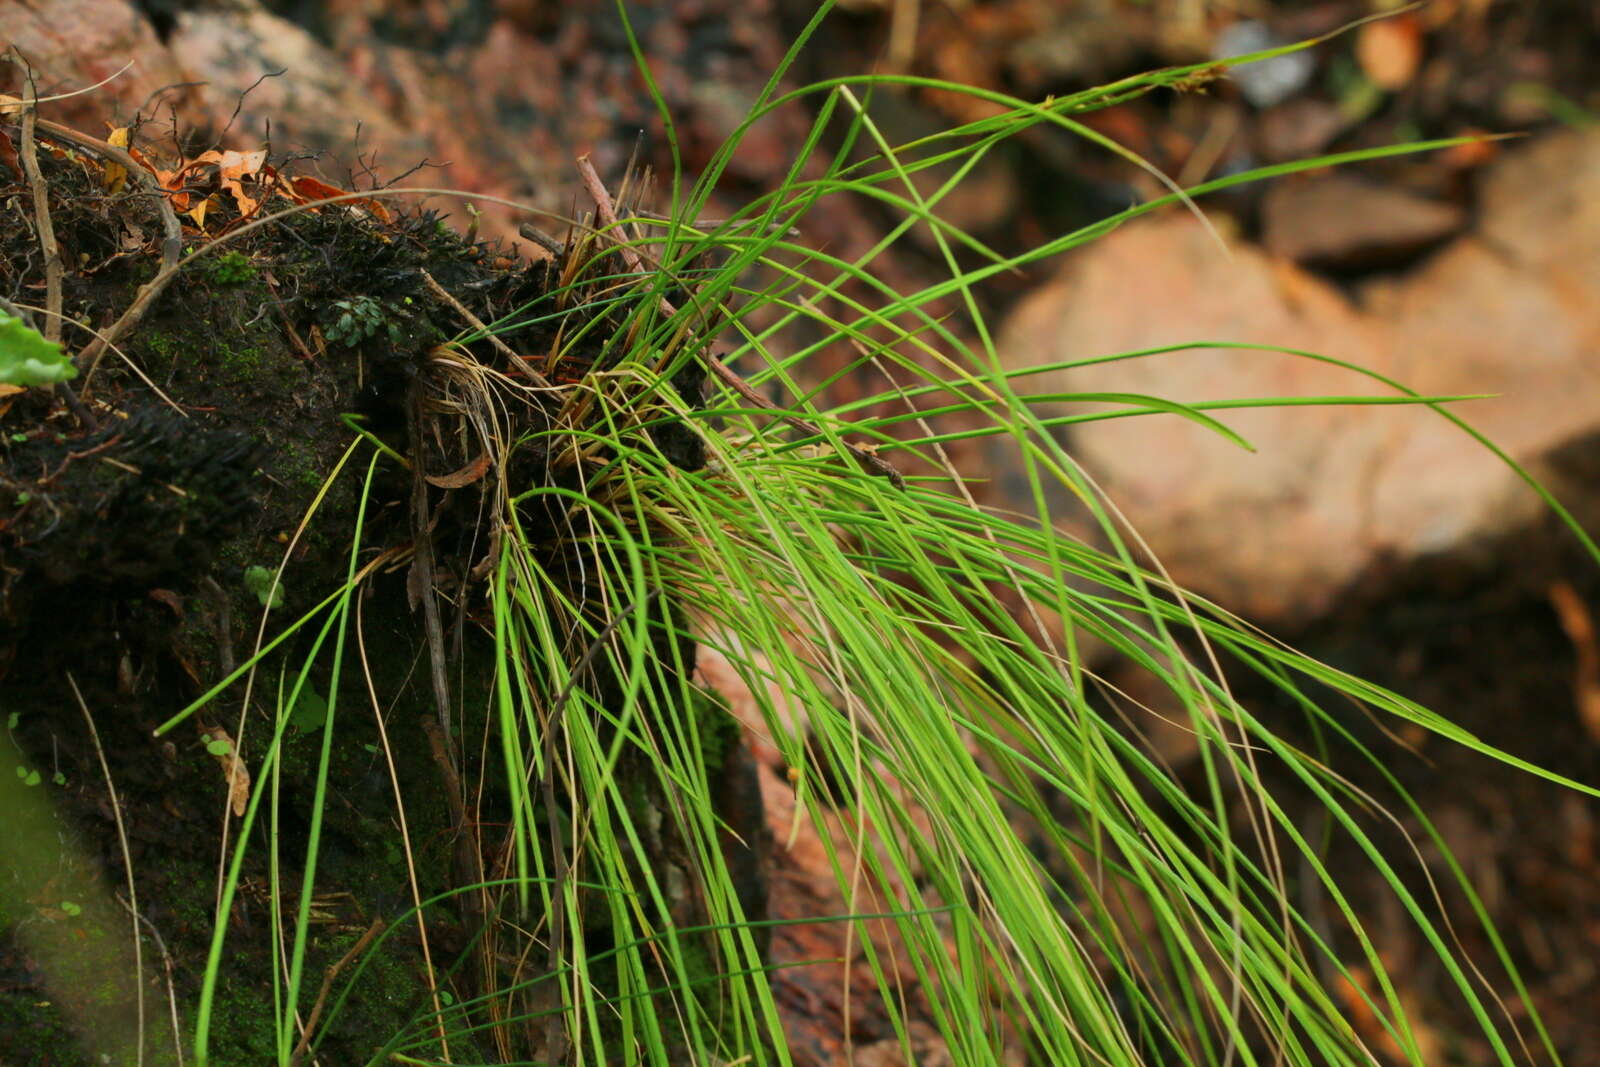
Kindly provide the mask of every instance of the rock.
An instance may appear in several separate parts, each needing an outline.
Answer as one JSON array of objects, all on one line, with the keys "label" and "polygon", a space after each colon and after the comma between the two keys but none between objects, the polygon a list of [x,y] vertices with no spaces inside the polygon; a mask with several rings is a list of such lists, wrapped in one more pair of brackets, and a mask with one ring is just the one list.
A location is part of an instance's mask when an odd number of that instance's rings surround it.
[{"label": "rock", "polygon": [[1465,212],[1455,205],[1423,197],[1402,189],[1377,184],[1346,174],[1336,172],[1274,183],[1265,194],[1262,206],[1262,241],[1269,252],[1304,264],[1339,270],[1373,269],[1402,263],[1458,232],[1464,222]]},{"label": "rock", "polygon": [[[1060,275],[1023,302],[1002,331],[1002,353],[1013,368],[1199,340],[1288,346],[1349,360],[1432,394],[1499,394],[1456,409],[1519,461],[1532,461],[1580,435],[1600,429],[1600,396],[1591,354],[1600,346],[1600,206],[1584,194],[1600,174],[1600,134],[1559,134],[1491,167],[1484,186],[1481,237],[1460,237],[1408,278],[1366,285],[1355,302],[1300,269],[1238,243],[1229,260],[1193,218],[1178,213],[1124,227],[1067,263]],[[1350,407],[1233,410],[1219,415],[1258,448],[1252,455],[1183,419],[1161,415],[1083,425],[1071,434],[1069,446],[1125,512],[1178,582],[1262,620],[1300,620],[1316,614],[1369,567],[1465,548],[1514,529],[1542,506],[1501,462],[1444,419],[1426,409]],[[1270,352],[1219,347],[1058,371],[1025,380],[1041,391],[1127,390],[1187,401],[1274,395],[1375,395],[1389,392],[1378,383],[1325,364]]]},{"label": "rock", "polygon": [[1307,95],[1292,98],[1261,112],[1253,131],[1259,153],[1266,162],[1283,162],[1310,157],[1324,151],[1347,126],[1347,120],[1333,103]]},{"label": "rock", "polygon": [[[34,71],[40,97],[87,88],[111,76],[128,63],[128,69],[96,91],[40,106],[43,115],[92,133],[104,133],[104,119],[116,113],[127,119],[142,105],[149,111],[154,105],[153,95],[169,87],[159,98],[163,114],[168,104],[176,105],[184,121],[194,121],[195,88],[181,84],[188,80],[169,55],[143,11],[127,0],[55,0],[47,5],[0,3],[0,40],[14,45]],[[0,68],[0,90],[19,94],[15,67]]]},{"label": "rock", "polygon": [[[1296,51],[1232,67],[1230,76],[1247,100],[1258,107],[1270,107],[1291,97],[1306,85],[1315,69],[1315,59],[1310,51]],[[1218,33],[1212,51],[1214,58],[1228,59],[1283,46],[1292,42],[1280,37],[1263,22],[1248,20],[1229,24]]]}]

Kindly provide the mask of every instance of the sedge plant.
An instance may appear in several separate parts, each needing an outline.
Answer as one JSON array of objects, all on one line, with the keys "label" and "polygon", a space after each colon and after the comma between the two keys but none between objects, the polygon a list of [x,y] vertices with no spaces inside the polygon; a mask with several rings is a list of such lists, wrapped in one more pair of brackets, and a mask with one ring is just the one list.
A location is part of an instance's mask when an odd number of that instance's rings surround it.
[{"label": "sedge plant", "polygon": [[[1083,138],[1139,162],[1076,118],[1087,110],[1221,75],[1216,65],[1166,70],[1043,103],[909,75],[842,78],[780,93],[780,80],[827,9],[823,5],[740,127],[692,184],[675,165],[659,216],[598,196],[595,225],[577,230],[553,287],[539,300],[435,350],[425,374],[431,415],[490,461],[481,519],[486,566],[468,589],[492,677],[477,708],[459,708],[504,825],[480,881],[413,902],[377,941],[470,894],[483,921],[465,951],[433,957],[410,1024],[378,1041],[370,1063],[793,1064],[766,944],[773,926],[732,869],[729,815],[715,800],[732,730],[717,695],[695,681],[697,646],[728,662],[761,715],[752,727],[783,756],[796,797],[796,823],[816,826],[844,908],[808,920],[841,925],[909,1063],[926,1020],[953,1064],[1370,1065],[1384,1056],[1425,1064],[1413,1018],[1322,839],[1310,838],[1274,782],[1294,781],[1380,877],[1500,1064],[1560,1059],[1535,1012],[1508,1013],[1481,966],[1521,989],[1513,963],[1457,866],[1473,915],[1447,918],[1374,831],[1398,804],[1449,854],[1404,793],[1372,798],[1339,773],[1340,760],[1379,760],[1350,734],[1351,703],[1592,794],[1593,789],[1520,763],[1416,703],[1310,659],[1173,583],[1058,438],[1059,427],[1109,417],[1184,417],[1248,448],[1223,419],[1230,408],[1300,404],[1424,404],[1474,434],[1448,404],[1381,378],[1388,396],[1254,397],[1206,405],[1147,395],[1030,392],[1030,376],[1075,365],[1011,369],[1000,359],[976,294],[987,279],[1068,251],[1152,210],[1194,210],[1205,195],[1247,181],[1453,143],[1416,143],[1271,167],[1172,192],[1016,255],[1003,255],[940,218],[939,204],[994,147],[1029,130]],[[314,664],[331,671],[314,810],[321,813],[362,586],[394,561],[363,541],[364,509],[351,533],[347,581],[234,673],[243,676],[297,631],[317,635],[279,685],[277,720],[231,855],[222,916],[264,804],[271,820],[279,745]],[[306,1062],[363,987],[364,959],[313,999],[305,967],[320,827],[314,819],[295,914],[276,914],[275,1063]],[[696,223],[746,131],[771,111],[809,107],[811,128],[783,184],[715,226]],[[1094,668],[1101,654],[1125,656],[1173,696],[1197,742],[1197,775],[1181,780],[1110,708]],[[908,144],[892,145],[872,119],[872,94],[910,88],[964,93],[992,105],[992,115]],[[846,260],[799,238],[814,207],[826,197],[869,197],[900,217],[865,254]],[[1005,438],[1032,498],[1025,515],[982,504],[948,453],[977,437]],[[537,323],[558,331],[550,366],[581,359],[585,373],[532,385],[474,357],[474,343]],[[916,226],[930,233],[947,275],[921,291],[898,292],[875,277],[874,263]],[[1233,693],[1241,672],[1266,680],[1328,740],[1326,751],[1304,751]],[[868,397],[832,404],[806,364],[821,350],[853,352],[847,372],[884,385]],[[363,510],[377,469],[409,460],[361,431],[333,479],[363,477]],[[199,1011],[196,1051],[205,1063],[218,981],[225,981],[227,923],[219,921]],[[1052,501],[1067,498],[1094,522],[1095,544],[1066,533]],[[1466,959],[1457,927],[1480,925],[1499,959]],[[1282,348],[1261,358],[1322,359],[1364,376],[1358,361]],[[1179,359],[1197,344],[1084,359]],[[1314,882],[1327,907],[1309,914],[1290,875]],[[662,104],[659,120],[676,158],[673,118]],[[950,176],[935,188],[914,179],[934,168]],[[1351,995],[1371,1021],[1352,1023]]]}]

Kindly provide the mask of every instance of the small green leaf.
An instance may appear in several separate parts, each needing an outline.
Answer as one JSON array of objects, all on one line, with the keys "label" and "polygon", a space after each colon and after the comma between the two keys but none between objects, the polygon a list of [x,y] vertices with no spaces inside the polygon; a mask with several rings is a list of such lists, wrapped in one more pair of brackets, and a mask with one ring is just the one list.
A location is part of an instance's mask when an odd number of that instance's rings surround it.
[{"label": "small green leaf", "polygon": [[58,786],[64,786],[67,782],[66,776],[62,772],[58,771],[53,774],[52,779],[53,783]]},{"label": "small green leaf", "polygon": [[308,680],[302,688],[289,716],[289,725],[302,732],[310,732],[320,729],[326,724],[328,708],[326,699],[315,690]]},{"label": "small green leaf", "polygon": [[75,378],[78,372],[58,343],[48,341],[16,316],[0,311],[0,383],[26,387],[57,384]]},{"label": "small green leaf", "polygon": [[62,901],[59,906],[61,911],[65,912],[69,917],[76,917],[80,915],[82,911],[81,906],[74,902],[70,901]]},{"label": "small green leaf", "polygon": [[246,569],[244,573],[244,582],[247,588],[256,595],[263,606],[274,610],[284,604],[284,589],[281,583],[274,586],[274,572],[266,567],[256,565]]},{"label": "small green leaf", "polygon": [[28,434],[21,432],[13,432],[10,436],[10,440],[15,443],[25,443],[28,439]]},{"label": "small green leaf", "polygon": [[217,739],[207,742],[206,747],[206,751],[211,755],[215,757],[220,757],[229,755],[232,751],[232,745],[226,740]]},{"label": "small green leaf", "polygon": [[37,770],[27,771],[27,773],[23,780],[25,785],[29,787],[34,787],[40,785],[42,781],[42,777]]},{"label": "small green leaf", "polygon": [[8,714],[7,719],[7,730],[15,730],[20,721],[20,713],[15,711]]}]

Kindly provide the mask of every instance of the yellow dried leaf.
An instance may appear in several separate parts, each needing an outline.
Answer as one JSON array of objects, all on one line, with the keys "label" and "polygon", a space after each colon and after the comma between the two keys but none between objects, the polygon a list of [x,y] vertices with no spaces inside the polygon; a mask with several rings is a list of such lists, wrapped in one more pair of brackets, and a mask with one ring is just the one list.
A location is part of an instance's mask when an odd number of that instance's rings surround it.
[{"label": "yellow dried leaf", "polygon": [[[108,159],[104,164],[102,176],[102,185],[106,192],[113,194],[120,193],[126,185],[128,175],[124,166]],[[112,130],[107,137],[107,144],[126,149],[129,145],[129,127],[120,127]]]},{"label": "yellow dried leaf", "polygon": [[212,200],[208,197],[198,203],[196,207],[187,212],[188,216],[193,219],[197,227],[203,231],[205,219],[207,212],[212,205]]}]

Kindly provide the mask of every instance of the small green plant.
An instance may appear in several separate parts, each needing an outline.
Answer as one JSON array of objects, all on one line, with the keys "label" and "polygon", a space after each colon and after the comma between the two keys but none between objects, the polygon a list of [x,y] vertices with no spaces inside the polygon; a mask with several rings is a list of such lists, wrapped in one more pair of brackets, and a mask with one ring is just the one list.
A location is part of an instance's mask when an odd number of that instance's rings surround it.
[{"label": "small green plant", "polygon": [[213,282],[225,286],[240,285],[253,279],[257,275],[257,270],[247,255],[238,251],[231,251],[217,257],[210,270],[210,276]]},{"label": "small green plant", "polygon": [[313,732],[325,726],[328,718],[328,704],[326,698],[317,692],[308,679],[289,712],[289,726],[303,733]]},{"label": "small green plant", "polygon": [[257,596],[262,606],[271,610],[282,606],[284,602],[284,589],[282,583],[274,583],[274,572],[267,567],[255,565],[245,569],[243,579],[246,587]]},{"label": "small green plant", "polygon": [[0,384],[26,387],[58,384],[75,378],[78,372],[58,343],[49,341],[15,315],[0,310]]},{"label": "small green plant", "polygon": [[383,332],[392,343],[399,344],[403,336],[399,323],[378,300],[367,295],[353,298],[336,300],[331,305],[334,315],[333,322],[324,328],[325,337],[331,342],[352,347]]}]

